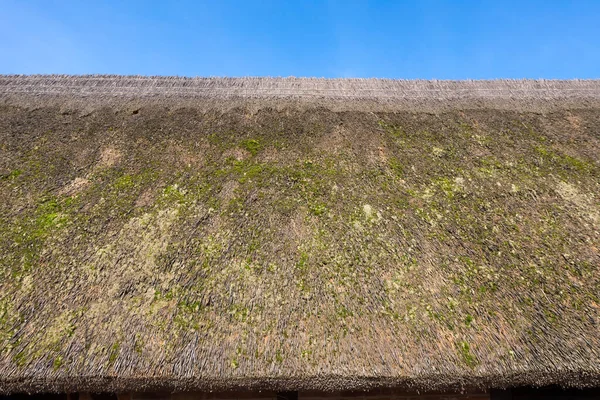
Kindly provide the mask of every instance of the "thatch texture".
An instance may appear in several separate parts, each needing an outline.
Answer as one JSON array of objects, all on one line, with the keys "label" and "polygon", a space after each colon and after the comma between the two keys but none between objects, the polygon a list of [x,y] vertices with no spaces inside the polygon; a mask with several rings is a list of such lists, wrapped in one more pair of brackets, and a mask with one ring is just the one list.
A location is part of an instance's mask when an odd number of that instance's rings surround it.
[{"label": "thatch texture", "polygon": [[[280,107],[282,100],[295,106],[327,107],[332,110],[348,110],[365,111],[380,110],[384,106],[386,111],[409,110],[425,112],[458,109],[505,109],[539,111],[569,108],[600,107],[600,80],[573,80],[569,81],[547,80],[440,81],[416,80],[365,79],[277,78],[211,78],[155,77],[101,75],[78,76],[58,75],[37,75],[29,76],[9,75],[0,77],[0,100],[8,101],[11,105],[24,103],[35,106],[46,106],[49,99],[58,99],[64,104],[85,109],[91,105],[108,105],[116,107],[125,105],[157,104],[175,107],[190,106],[196,108],[229,108],[239,106],[248,107],[247,99],[262,100],[261,107]],[[245,100],[242,105],[235,100]]]},{"label": "thatch texture", "polygon": [[536,98],[598,96],[598,80],[574,80],[568,81],[546,80],[445,81],[372,79],[269,78],[213,78],[161,77],[96,75],[83,76],[35,75],[26,76],[9,75],[0,77],[0,86],[3,92],[39,94],[43,93],[72,95],[76,93],[95,95],[105,94],[123,96],[159,96],[234,97],[238,96],[255,98],[268,97],[314,97],[367,99],[372,98],[439,98],[444,99],[465,97],[470,98],[483,97],[504,98]]},{"label": "thatch texture", "polygon": [[[445,107],[432,114],[368,101],[318,107],[301,96],[274,104],[260,98],[230,100],[188,99],[171,93],[169,101],[142,99],[154,79],[111,78],[126,89],[95,83],[100,77],[0,77],[0,393],[13,391],[301,389],[330,390],[394,387],[415,390],[498,387],[523,384],[600,385],[600,122],[598,82],[409,82],[375,81],[383,97],[389,86],[450,87],[443,93],[430,97]],[[473,87],[519,86],[532,89],[512,97],[501,90],[497,96],[529,109],[483,107],[476,97],[467,98],[461,111],[449,100],[456,91]],[[213,87],[213,80],[160,79],[177,87]],[[310,80],[263,80],[268,85],[302,86]],[[362,85],[366,81],[316,81],[324,87]],[[232,80],[231,87],[260,86],[260,80]],[[564,98],[574,99],[585,106],[567,108]],[[543,114],[534,110],[554,102],[554,109]],[[410,99],[396,101],[409,109]],[[525,95],[526,104],[511,101]]]}]

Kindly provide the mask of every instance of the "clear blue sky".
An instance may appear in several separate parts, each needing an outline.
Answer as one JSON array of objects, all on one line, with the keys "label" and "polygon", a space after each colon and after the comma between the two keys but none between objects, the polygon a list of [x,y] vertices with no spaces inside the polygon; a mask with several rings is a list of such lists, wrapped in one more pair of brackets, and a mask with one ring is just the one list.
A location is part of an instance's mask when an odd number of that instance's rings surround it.
[{"label": "clear blue sky", "polygon": [[343,1],[283,0],[279,1],[223,0],[202,1],[52,0],[0,0],[0,73],[53,73],[86,74],[93,73],[204,76],[291,76],[423,78],[451,79],[481,78],[600,78],[600,0],[442,1]]}]

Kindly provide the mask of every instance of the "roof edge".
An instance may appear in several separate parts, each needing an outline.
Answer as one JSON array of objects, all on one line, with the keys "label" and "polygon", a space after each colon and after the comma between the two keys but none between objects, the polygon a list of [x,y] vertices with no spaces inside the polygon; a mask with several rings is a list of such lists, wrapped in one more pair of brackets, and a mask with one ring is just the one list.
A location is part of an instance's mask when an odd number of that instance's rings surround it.
[{"label": "roof edge", "polygon": [[292,391],[364,391],[386,389],[426,392],[440,391],[453,392],[462,392],[472,390],[484,390],[524,386],[541,386],[556,385],[564,387],[585,388],[600,386],[600,371],[576,371],[570,370],[549,372],[532,370],[514,374],[462,375],[454,375],[437,374],[411,378],[395,377],[371,377],[330,375],[289,377],[255,377],[233,378],[218,377],[208,378],[186,377],[130,377],[108,376],[67,376],[42,378],[36,377],[25,377],[0,380],[0,394],[19,393],[42,393],[47,392],[58,393],[81,392],[132,392],[157,391],[172,392],[195,391]]}]

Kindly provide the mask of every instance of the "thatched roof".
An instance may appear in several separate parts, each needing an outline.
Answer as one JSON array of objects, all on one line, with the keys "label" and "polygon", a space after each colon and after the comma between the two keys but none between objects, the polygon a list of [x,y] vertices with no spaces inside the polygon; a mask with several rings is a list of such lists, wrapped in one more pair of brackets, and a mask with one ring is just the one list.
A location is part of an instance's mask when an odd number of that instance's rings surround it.
[{"label": "thatched roof", "polygon": [[600,81],[522,81],[460,82],[270,79],[245,80],[118,77],[0,76],[0,391],[304,389],[326,390],[392,387],[418,390],[551,384],[589,386],[600,385]]}]

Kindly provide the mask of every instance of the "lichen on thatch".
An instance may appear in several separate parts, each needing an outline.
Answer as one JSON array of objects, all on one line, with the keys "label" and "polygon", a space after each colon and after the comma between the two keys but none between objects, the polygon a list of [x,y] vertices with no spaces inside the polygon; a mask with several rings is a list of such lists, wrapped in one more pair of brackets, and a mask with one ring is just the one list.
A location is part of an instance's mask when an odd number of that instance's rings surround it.
[{"label": "lichen on thatch", "polygon": [[275,389],[363,389],[377,387],[407,387],[421,390],[527,384],[596,385],[600,382],[600,274],[600,115],[598,108],[558,109],[544,114],[513,108],[444,109],[434,113],[369,106],[332,109],[292,100],[272,109],[257,99],[235,100],[235,107],[203,103],[148,100],[134,107],[135,99],[122,99],[118,105],[92,98],[93,109],[61,97],[44,97],[45,106],[27,107],[26,102],[40,103],[40,94],[21,94],[18,101],[13,92],[0,107],[0,391],[271,388]]}]

